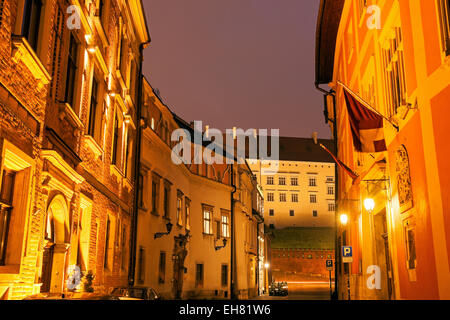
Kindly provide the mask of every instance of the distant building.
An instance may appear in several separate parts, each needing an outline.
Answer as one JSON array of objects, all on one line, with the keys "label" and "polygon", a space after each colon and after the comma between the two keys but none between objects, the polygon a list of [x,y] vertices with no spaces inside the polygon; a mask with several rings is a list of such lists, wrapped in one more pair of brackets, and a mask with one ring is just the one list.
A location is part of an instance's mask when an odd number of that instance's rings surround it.
[{"label": "distant building", "polygon": [[[265,202],[264,207],[264,215],[265,223],[271,228],[281,229],[288,227],[334,227],[335,209],[335,165],[330,155],[319,146],[314,143],[313,139],[284,137],[280,137],[280,150],[277,174],[264,175],[264,168],[273,167],[273,161],[248,159],[249,165],[264,193]],[[322,143],[332,150],[332,140],[319,140],[318,143]]]}]

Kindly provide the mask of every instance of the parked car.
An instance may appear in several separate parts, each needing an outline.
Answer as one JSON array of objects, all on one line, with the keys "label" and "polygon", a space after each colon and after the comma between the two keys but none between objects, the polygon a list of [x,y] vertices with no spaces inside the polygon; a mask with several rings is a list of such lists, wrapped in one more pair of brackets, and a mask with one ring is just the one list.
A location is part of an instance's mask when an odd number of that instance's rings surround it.
[{"label": "parked car", "polygon": [[121,300],[160,300],[160,297],[153,288],[147,287],[116,287],[111,291],[111,295],[115,296]]},{"label": "parked car", "polygon": [[39,300],[37,301],[44,300],[121,300],[117,296],[104,294],[90,293],[64,293],[66,294],[58,293],[41,293],[24,298],[24,300]]},{"label": "parked car", "polygon": [[287,296],[288,294],[288,286],[287,282],[274,282],[270,285],[269,290],[269,296]]}]

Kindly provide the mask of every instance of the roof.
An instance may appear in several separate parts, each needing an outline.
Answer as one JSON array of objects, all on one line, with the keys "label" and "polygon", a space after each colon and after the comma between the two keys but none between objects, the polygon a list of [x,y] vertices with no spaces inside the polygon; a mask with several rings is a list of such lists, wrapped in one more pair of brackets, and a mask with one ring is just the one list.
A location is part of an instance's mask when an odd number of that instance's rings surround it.
[{"label": "roof", "polygon": [[[330,151],[334,151],[334,144],[333,140],[327,139],[318,139],[317,145],[312,138],[286,137],[279,137],[279,160],[286,161],[322,162],[328,162],[333,163],[334,161],[332,157],[324,150],[320,147],[320,143],[327,147]],[[270,160],[271,154],[271,141],[270,137],[267,137],[268,141],[268,156],[266,159],[262,158],[258,154],[258,159],[263,160]],[[249,149],[247,146],[246,151],[246,156],[249,157],[248,151]],[[248,138],[246,144],[248,147]]]},{"label": "roof", "polygon": [[334,61],[337,35],[345,0],[321,0],[319,10],[316,33],[316,84],[327,84],[331,82],[333,78]]},{"label": "roof", "polygon": [[291,227],[289,228],[272,230],[273,236],[271,243],[271,249],[314,249],[331,250],[335,248],[335,233],[334,228]]}]

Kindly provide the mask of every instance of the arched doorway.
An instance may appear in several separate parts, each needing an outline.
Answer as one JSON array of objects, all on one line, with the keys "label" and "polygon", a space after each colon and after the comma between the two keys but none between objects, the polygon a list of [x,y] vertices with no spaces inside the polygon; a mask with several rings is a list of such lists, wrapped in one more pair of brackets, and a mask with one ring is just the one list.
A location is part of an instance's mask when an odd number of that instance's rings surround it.
[{"label": "arched doorway", "polygon": [[69,213],[65,197],[61,195],[56,195],[49,204],[47,211],[45,229],[44,246],[41,281],[42,283],[41,292],[49,292],[56,293],[63,292],[66,269],[66,257],[69,246]]}]

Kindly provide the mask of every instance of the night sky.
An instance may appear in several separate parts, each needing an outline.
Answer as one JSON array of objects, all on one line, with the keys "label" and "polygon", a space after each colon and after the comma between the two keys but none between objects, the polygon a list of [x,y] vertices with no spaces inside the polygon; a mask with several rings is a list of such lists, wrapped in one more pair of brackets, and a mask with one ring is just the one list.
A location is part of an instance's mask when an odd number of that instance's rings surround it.
[{"label": "night sky", "polygon": [[187,121],[202,120],[205,125],[220,129],[236,127],[244,129],[280,129],[281,136],[309,137],[313,131],[319,131],[319,138],[331,138],[330,129],[324,124],[322,95],[314,89],[315,39],[316,23],[319,1],[315,0],[143,0],[152,41],[145,53],[144,74],[154,88],[158,88],[164,102],[176,113]]}]

